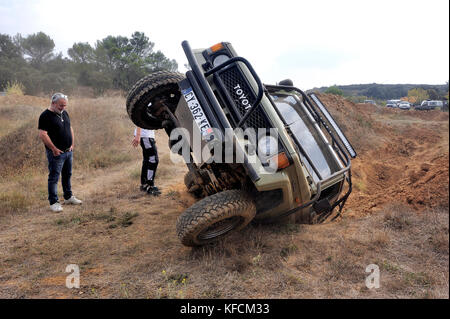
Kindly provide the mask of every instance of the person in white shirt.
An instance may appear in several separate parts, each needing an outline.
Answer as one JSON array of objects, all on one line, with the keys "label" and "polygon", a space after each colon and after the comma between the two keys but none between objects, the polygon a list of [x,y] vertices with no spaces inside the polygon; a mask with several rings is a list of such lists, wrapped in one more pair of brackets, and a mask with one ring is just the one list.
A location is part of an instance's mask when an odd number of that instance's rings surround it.
[{"label": "person in white shirt", "polygon": [[155,141],[155,135],[154,130],[149,130],[136,127],[134,133],[134,139],[132,140],[132,144],[134,147],[141,146],[143,153],[143,159],[141,173],[141,184],[140,189],[152,195],[157,196],[161,194],[160,190],[154,184],[155,176],[157,168],[159,161],[158,154]]}]

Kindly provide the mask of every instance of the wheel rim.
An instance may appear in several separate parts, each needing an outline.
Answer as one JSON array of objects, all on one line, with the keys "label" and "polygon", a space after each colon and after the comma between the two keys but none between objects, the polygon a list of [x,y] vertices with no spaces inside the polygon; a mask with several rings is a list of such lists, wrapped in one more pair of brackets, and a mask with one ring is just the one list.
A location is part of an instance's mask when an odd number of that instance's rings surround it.
[{"label": "wheel rim", "polygon": [[198,240],[207,240],[221,236],[229,232],[234,229],[243,222],[244,218],[240,216],[232,216],[234,217],[227,218],[219,221],[211,225],[206,229],[201,232],[198,236]]},{"label": "wheel rim", "polygon": [[177,102],[179,98],[179,93],[171,89],[166,90],[168,91],[162,93],[157,96],[152,97],[147,103],[147,106],[145,110],[146,114],[152,119],[157,120],[164,120],[153,114],[156,111],[152,108],[156,105],[158,109],[164,106],[168,107],[170,111],[171,110],[173,109],[177,106]]}]

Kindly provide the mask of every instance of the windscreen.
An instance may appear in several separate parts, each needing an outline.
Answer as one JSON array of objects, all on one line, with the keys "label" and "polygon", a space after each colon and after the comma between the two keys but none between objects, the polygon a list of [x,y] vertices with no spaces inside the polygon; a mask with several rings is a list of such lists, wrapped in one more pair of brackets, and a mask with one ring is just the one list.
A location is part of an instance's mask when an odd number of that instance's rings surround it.
[{"label": "windscreen", "polygon": [[[310,116],[306,108],[296,96],[279,94],[273,94],[271,96],[285,123],[289,126],[294,138],[314,164],[322,179],[326,178],[340,169],[336,161],[332,156],[330,148],[315,125],[314,119]],[[303,155],[302,157],[304,162],[316,181],[319,178]]]}]

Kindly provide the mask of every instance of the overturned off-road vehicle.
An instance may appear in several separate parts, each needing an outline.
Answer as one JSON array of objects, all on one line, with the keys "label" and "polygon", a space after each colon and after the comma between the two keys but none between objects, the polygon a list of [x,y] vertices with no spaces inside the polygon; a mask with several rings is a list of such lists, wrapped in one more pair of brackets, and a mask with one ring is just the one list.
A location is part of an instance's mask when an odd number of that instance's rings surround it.
[{"label": "overturned off-road vehicle", "polygon": [[351,145],[325,106],[315,94],[306,94],[294,86],[291,80],[285,80],[276,85],[263,85],[249,62],[238,56],[230,43],[223,42],[206,49],[192,50],[185,40],[182,44],[191,69],[185,75],[175,72],[161,71],[150,74],[136,83],[127,96],[126,104],[128,115],[137,126],[148,129],[164,129],[171,138],[169,144],[173,152],[182,155],[189,170],[184,179],[188,191],[200,199],[179,216],[176,228],[178,236],[183,244],[189,246],[202,245],[222,238],[231,232],[245,227],[250,221],[269,222],[284,220],[303,223],[317,223],[338,218],[352,189],[350,157],[354,158],[356,154]]}]

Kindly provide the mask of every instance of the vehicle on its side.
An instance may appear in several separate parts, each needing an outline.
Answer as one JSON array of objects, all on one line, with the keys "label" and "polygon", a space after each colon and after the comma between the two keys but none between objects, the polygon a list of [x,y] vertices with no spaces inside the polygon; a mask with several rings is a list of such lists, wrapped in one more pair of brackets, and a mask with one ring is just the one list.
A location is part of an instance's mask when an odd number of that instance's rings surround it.
[{"label": "vehicle on its side", "polygon": [[387,100],[386,105],[386,107],[396,108],[398,107],[398,103],[402,102],[400,101],[402,100]]},{"label": "vehicle on its side", "polygon": [[[192,50],[188,42],[183,40],[182,45],[191,69],[184,75],[177,72],[161,71],[150,74],[136,83],[127,96],[126,104],[129,117],[137,126],[148,129],[164,129],[171,138],[169,144],[173,153],[182,155],[189,170],[183,179],[188,191],[200,199],[180,215],[177,221],[177,234],[182,243],[187,246],[203,245],[222,238],[232,232],[244,228],[250,221],[267,222],[286,221],[306,223],[320,223],[326,220],[333,220],[339,216],[352,189],[350,158],[356,157],[356,153],[332,116],[316,94],[307,94],[295,87],[290,79],[282,81],[277,85],[264,85],[249,62],[238,55],[230,43],[222,42],[208,48]],[[229,158],[220,151],[227,147],[227,136],[233,143],[232,152]],[[194,150],[201,146],[201,156]],[[275,137],[267,134],[276,131]]]},{"label": "vehicle on its side", "polygon": [[404,110],[408,110],[412,107],[411,106],[410,102],[406,101],[402,101],[398,103],[398,108]]},{"label": "vehicle on its side", "polygon": [[433,110],[437,108],[443,108],[443,104],[444,105],[442,101],[434,100],[423,100],[420,106],[416,106],[415,109],[416,110]]},{"label": "vehicle on its side", "polygon": [[377,105],[375,101],[373,100],[366,100],[365,99],[364,104],[370,104]]}]

